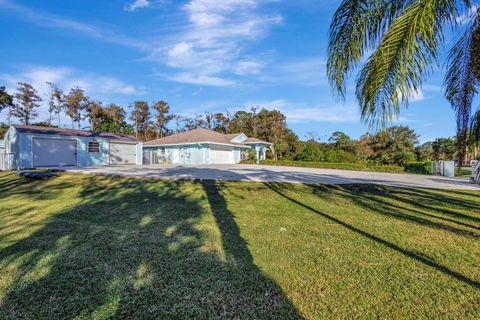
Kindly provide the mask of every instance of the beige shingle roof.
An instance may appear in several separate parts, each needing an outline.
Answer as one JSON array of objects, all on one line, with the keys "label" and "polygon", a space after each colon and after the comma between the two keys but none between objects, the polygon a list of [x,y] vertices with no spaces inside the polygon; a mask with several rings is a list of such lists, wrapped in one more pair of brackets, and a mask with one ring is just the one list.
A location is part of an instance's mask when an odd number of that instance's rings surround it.
[{"label": "beige shingle roof", "polygon": [[249,138],[251,137],[248,138],[244,141],[242,142],[245,144],[253,144],[257,143],[270,144],[268,145],[272,144],[272,143],[256,138]]},{"label": "beige shingle roof", "polygon": [[211,142],[221,144],[225,144],[238,146],[242,146],[242,144],[232,142],[223,134],[212,130],[204,129],[194,129],[189,131],[183,132],[162,138],[148,141],[143,144],[146,146],[167,145],[178,144],[201,143]]},{"label": "beige shingle roof", "polygon": [[246,147],[246,145],[258,143],[268,144],[270,145],[271,143],[255,138],[247,138],[244,142],[240,143],[230,141],[242,133],[232,134],[223,134],[212,130],[204,129],[199,129],[195,129],[188,131],[157,139],[144,142],[145,147],[146,146],[173,145],[180,144],[203,143],[209,142],[214,143],[223,144]]}]

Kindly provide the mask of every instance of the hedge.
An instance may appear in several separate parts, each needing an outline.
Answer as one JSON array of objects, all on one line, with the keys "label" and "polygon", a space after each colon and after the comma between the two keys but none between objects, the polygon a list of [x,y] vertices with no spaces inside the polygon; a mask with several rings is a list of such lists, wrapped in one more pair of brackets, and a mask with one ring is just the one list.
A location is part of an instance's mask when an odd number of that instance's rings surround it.
[{"label": "hedge", "polygon": [[400,166],[374,165],[370,165],[367,163],[341,163],[319,162],[294,161],[286,160],[262,160],[259,164],[268,165],[286,166],[305,167],[315,168],[336,169],[346,170],[365,171],[382,172],[397,173],[401,173],[405,172],[405,168]]},{"label": "hedge", "polygon": [[432,163],[430,162],[411,162],[413,163],[409,163],[405,164],[405,172],[411,173],[422,174],[432,174]]}]

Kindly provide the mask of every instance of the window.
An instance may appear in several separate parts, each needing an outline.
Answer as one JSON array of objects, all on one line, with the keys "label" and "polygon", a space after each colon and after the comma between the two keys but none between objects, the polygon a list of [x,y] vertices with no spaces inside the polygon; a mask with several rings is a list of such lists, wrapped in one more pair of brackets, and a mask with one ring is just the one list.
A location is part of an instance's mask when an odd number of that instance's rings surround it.
[{"label": "window", "polygon": [[95,141],[91,141],[89,142],[88,143],[88,152],[91,153],[99,153],[100,151],[100,146],[99,142]]},{"label": "window", "polygon": [[244,150],[242,150],[240,154],[240,159],[243,160],[247,160],[248,158],[248,152]]}]

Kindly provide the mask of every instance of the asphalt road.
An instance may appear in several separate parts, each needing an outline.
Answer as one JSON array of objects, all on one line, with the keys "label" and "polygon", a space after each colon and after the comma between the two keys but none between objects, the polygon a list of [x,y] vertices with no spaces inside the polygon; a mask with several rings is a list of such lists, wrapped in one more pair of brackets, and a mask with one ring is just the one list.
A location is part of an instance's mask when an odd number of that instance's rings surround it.
[{"label": "asphalt road", "polygon": [[327,169],[255,165],[240,165],[213,165],[191,166],[169,165],[141,166],[104,166],[79,168],[81,167],[66,168],[67,172],[85,173],[128,177],[158,179],[218,180],[235,181],[248,181],[281,182],[318,184],[342,184],[365,183],[404,187],[417,187],[443,189],[449,189],[480,190],[480,185],[470,183],[468,178],[449,178],[437,176],[385,173],[380,173]]}]

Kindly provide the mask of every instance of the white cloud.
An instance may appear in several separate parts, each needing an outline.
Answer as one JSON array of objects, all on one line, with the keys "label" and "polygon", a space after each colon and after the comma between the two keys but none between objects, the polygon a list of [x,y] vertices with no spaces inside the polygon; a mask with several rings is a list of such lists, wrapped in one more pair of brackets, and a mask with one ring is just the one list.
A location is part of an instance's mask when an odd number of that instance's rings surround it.
[{"label": "white cloud", "polygon": [[[209,83],[225,77],[218,74],[233,74],[238,76],[250,74],[257,74],[263,66],[261,62],[248,59],[242,57],[246,42],[256,40],[266,35],[271,27],[280,23],[283,19],[277,15],[264,15],[259,13],[260,0],[191,0],[181,8],[186,15],[189,23],[178,32],[173,35],[169,44],[165,47],[155,51],[150,57],[156,59],[159,55],[172,69],[180,69],[179,75],[169,77],[178,81],[186,79],[186,83],[197,83],[191,81],[192,78],[199,79],[207,79]],[[234,84],[230,81],[227,81],[228,85]],[[192,76],[184,77],[185,73]],[[224,83],[225,80],[219,82]]]},{"label": "white cloud", "polygon": [[[406,97],[409,103],[412,103],[422,101],[426,99],[426,98],[422,89],[418,89],[416,90],[411,90]],[[402,92],[399,90],[397,90],[398,94],[398,97],[400,101],[403,101],[404,99]]]},{"label": "white cloud", "polygon": [[422,86],[422,90],[425,92],[436,92],[434,93],[440,92],[442,91],[442,87],[439,85],[429,84],[425,84],[423,85]]},{"label": "white cloud", "polygon": [[55,15],[42,12],[38,10],[31,9],[25,6],[19,5],[7,0],[0,0],[0,9],[8,10],[17,13],[19,17],[39,26],[73,31],[94,38],[100,39],[103,41],[144,50],[148,49],[148,45],[142,41],[124,36],[111,31],[105,28],[102,28],[82,22]]},{"label": "white cloud", "polygon": [[271,110],[275,109],[281,111],[286,116],[289,123],[325,122],[336,123],[358,123],[360,118],[358,108],[353,105],[343,104],[331,106],[320,105],[316,106],[309,106],[304,103],[298,103],[290,102],[286,100],[278,99],[278,100],[258,102],[249,102],[244,105],[249,106],[255,106],[264,107]]},{"label": "white cloud", "polygon": [[293,60],[287,61],[281,61],[275,64],[267,74],[268,75],[262,77],[261,80],[275,84],[282,83],[294,84],[302,86],[314,86],[327,85],[328,81],[326,77],[326,60],[320,57],[304,57]]},{"label": "white cloud", "polygon": [[188,73],[178,73],[169,77],[169,80],[181,83],[201,85],[209,86],[222,87],[233,87],[237,85],[235,81],[219,77],[204,75],[199,75]]},{"label": "white cloud", "polygon": [[[0,79],[6,83],[8,92],[12,93],[16,91],[17,86],[17,82],[25,82],[30,83],[44,100],[39,110],[39,121],[47,118],[47,106],[50,89],[46,82],[52,82],[56,84],[67,93],[73,86],[78,86],[84,89],[87,95],[94,99],[98,99],[107,103],[120,94],[128,96],[135,95],[140,95],[145,93],[144,89],[126,83],[112,76],[99,75],[94,73],[86,72],[66,67],[35,66],[31,66],[23,69],[14,75],[10,74],[0,74]],[[5,113],[1,116],[5,117]]]},{"label": "white cloud", "polygon": [[127,4],[124,9],[127,11],[134,11],[137,9],[141,9],[146,8],[151,6],[151,4],[149,0],[136,0],[131,3]]},{"label": "white cloud", "polygon": [[233,71],[235,74],[240,75],[255,74],[259,74],[261,70],[263,67],[262,63],[252,60],[243,60],[245,61],[240,61],[234,66]]},{"label": "white cloud", "polygon": [[420,90],[413,91],[413,92],[409,98],[409,101],[412,102],[416,102],[425,100],[426,98],[423,92],[423,90],[419,89]]}]

